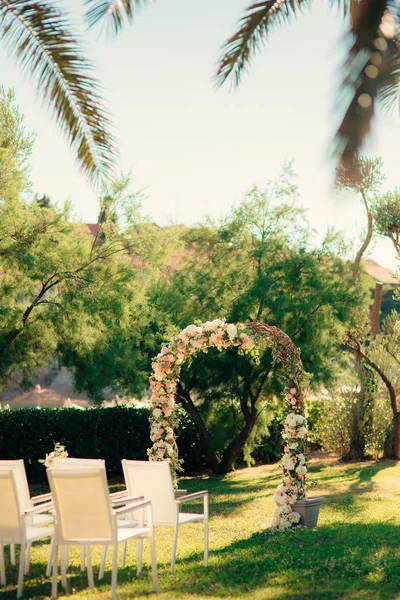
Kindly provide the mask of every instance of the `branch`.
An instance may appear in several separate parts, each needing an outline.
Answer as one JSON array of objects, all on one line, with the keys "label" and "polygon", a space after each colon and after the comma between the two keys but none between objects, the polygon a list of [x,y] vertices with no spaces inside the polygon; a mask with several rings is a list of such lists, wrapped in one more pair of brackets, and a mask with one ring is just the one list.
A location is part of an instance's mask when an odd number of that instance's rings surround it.
[{"label": "branch", "polygon": [[[398,414],[397,405],[396,401],[397,397],[396,391],[388,378],[382,369],[361,349],[361,345],[354,335],[350,333],[347,334],[347,339],[345,343],[347,347],[355,352],[372,368],[376,371],[388,389],[392,411],[395,418]],[[352,342],[352,344],[348,342]]]}]

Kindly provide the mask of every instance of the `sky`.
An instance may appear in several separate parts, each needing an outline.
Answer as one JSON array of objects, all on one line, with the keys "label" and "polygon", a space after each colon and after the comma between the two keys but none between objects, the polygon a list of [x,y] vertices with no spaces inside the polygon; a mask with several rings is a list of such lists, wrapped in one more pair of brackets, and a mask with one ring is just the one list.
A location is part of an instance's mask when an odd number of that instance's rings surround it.
[{"label": "sky", "polygon": [[[355,246],[365,226],[365,215],[360,201],[349,194],[336,194],[333,186],[334,168],[330,152],[338,114],[334,109],[335,92],[340,76],[344,47],[344,24],[336,12],[318,4],[292,24],[271,35],[269,42],[254,60],[238,90],[227,85],[217,90],[213,78],[221,45],[235,30],[235,25],[248,2],[243,0],[158,0],[141,9],[132,25],[116,38],[108,37],[98,29],[83,33],[88,55],[94,59],[114,125],[120,153],[118,164],[121,171],[131,172],[133,188],[145,190],[144,212],[160,225],[171,223],[195,224],[207,216],[219,217],[227,214],[255,184],[261,187],[278,175],[284,161],[292,159],[301,195],[297,204],[307,209],[308,218],[315,231],[315,244],[330,226],[342,230]],[[65,139],[18,66],[8,57],[3,47],[0,51],[1,83],[4,87],[13,87],[28,130],[36,132],[36,141],[31,163],[31,172],[34,192],[48,195],[56,202],[71,201],[77,217],[86,222],[97,222],[99,191],[92,188],[79,169]],[[397,148],[400,137],[400,118],[395,115],[378,114],[366,154],[383,156],[386,179],[383,189],[391,189],[400,183]],[[389,241],[379,240],[370,252],[370,257],[388,268],[396,269],[395,254]],[[82,23],[83,0],[64,0],[79,28]]]}]

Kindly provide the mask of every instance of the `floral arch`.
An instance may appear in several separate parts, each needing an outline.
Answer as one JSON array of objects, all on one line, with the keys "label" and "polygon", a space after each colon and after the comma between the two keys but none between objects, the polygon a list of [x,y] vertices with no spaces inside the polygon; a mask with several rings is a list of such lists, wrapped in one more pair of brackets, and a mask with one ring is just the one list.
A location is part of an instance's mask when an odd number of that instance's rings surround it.
[{"label": "floral arch", "polygon": [[190,357],[200,352],[207,352],[210,347],[215,347],[220,351],[236,346],[241,353],[250,353],[255,352],[257,337],[265,337],[271,349],[274,361],[280,363],[285,386],[286,410],[282,434],[284,442],[284,449],[281,461],[283,480],[275,492],[273,499],[276,505],[271,525],[283,530],[299,523],[300,515],[292,508],[296,501],[305,497],[307,427],[304,415],[304,390],[305,374],[299,352],[288,335],[278,328],[262,323],[237,324],[227,323],[220,318],[197,325],[192,324],[183,329],[169,344],[163,347],[152,364],[153,372],[150,379],[152,412],[150,419],[152,447],[148,450],[149,460],[170,460],[172,469],[175,474],[179,465],[178,452],[173,429],[173,412],[175,404],[175,394],[182,364]]}]

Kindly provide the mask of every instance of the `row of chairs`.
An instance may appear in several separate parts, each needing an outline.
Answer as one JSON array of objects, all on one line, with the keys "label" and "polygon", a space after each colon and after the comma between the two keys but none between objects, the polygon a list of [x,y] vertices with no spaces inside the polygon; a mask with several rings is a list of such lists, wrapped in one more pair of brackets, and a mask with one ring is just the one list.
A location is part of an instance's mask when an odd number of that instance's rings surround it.
[{"label": "row of chairs", "polygon": [[[11,563],[16,565],[15,544],[21,545],[18,575],[17,598],[22,597],[24,576],[29,572],[31,543],[50,536],[51,546],[46,575],[52,577],[52,599],[57,597],[58,560],[60,552],[61,582],[65,589],[69,546],[78,545],[81,549],[81,570],[87,569],[89,588],[94,586],[93,571],[91,561],[90,546],[99,545],[103,546],[99,575],[99,579],[103,578],[108,545],[113,547],[113,558],[111,584],[111,598],[116,599],[118,544],[123,544],[123,567],[125,563],[127,541],[136,539],[137,574],[141,573],[143,540],[147,539],[150,545],[153,591],[158,591],[156,557],[153,525],[167,525],[175,528],[170,572],[174,573],[179,526],[187,523],[204,522],[204,565],[208,566],[208,493],[203,491],[192,494],[174,491],[169,463],[122,460],[126,487],[125,491],[109,494],[104,461],[91,459],[58,458],[47,471],[51,493],[31,498],[23,460],[15,461],[0,461],[0,585],[6,585],[4,546],[9,544]],[[203,511],[198,513],[181,512],[182,504],[200,499],[203,503]]]}]

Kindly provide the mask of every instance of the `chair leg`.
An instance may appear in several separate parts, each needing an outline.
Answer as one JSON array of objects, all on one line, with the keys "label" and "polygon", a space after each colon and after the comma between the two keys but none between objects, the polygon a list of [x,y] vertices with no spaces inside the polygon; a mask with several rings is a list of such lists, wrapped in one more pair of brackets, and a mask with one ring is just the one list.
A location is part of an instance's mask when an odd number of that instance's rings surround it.
[{"label": "chair leg", "polygon": [[108,547],[109,546],[105,545],[102,547],[102,551],[100,567],[98,578],[100,581],[104,576],[105,566],[107,553]]},{"label": "chair leg", "polygon": [[5,562],[4,548],[3,544],[0,544],[0,584],[4,586],[6,585],[6,581]]},{"label": "chair leg", "polygon": [[80,569],[82,573],[85,569],[85,548],[82,544],[81,546],[80,557]]},{"label": "chair leg", "polygon": [[209,536],[209,526],[208,519],[205,519],[204,522],[204,566],[207,567],[208,565],[208,556]]},{"label": "chair leg", "polygon": [[10,544],[10,560],[12,565],[15,566],[16,564],[16,548],[15,544]]},{"label": "chair leg", "polygon": [[138,538],[136,542],[136,551],[137,571],[137,576],[141,575],[142,570],[142,566],[143,546],[143,540],[139,538]]},{"label": "chair leg", "polygon": [[52,586],[51,597],[55,600],[57,596],[57,590],[58,568],[58,545],[54,543],[53,554],[52,552],[53,556],[52,579]]},{"label": "chair leg", "polygon": [[178,526],[178,522],[175,526],[174,533],[173,549],[171,567],[171,574],[173,574],[175,569],[176,553],[177,546],[178,532],[179,524]]},{"label": "chair leg", "polygon": [[67,574],[66,576],[68,561],[68,546],[63,545],[65,546],[61,546],[61,556],[60,560],[61,568],[61,584],[64,589],[68,588],[67,587]]},{"label": "chair leg", "polygon": [[28,543],[27,546],[25,560],[25,571],[24,571],[26,575],[29,574],[30,563],[31,555],[31,543]]},{"label": "chair leg", "polygon": [[122,568],[125,568],[126,562],[127,544],[126,540],[123,544],[122,559]]},{"label": "chair leg", "polygon": [[88,584],[89,588],[93,588],[94,586],[94,582],[92,565],[90,549],[90,545],[85,547],[86,553],[86,560],[87,568],[88,580]]},{"label": "chair leg", "polygon": [[26,544],[22,542],[21,546],[19,562],[18,577],[17,594],[17,598],[21,598],[22,597],[23,589],[24,573],[25,567],[25,560]]},{"label": "chair leg", "polygon": [[49,556],[46,571],[46,577],[50,577],[50,576],[52,572],[53,554],[54,550],[54,541],[52,537],[51,539],[50,545]]},{"label": "chair leg", "polygon": [[114,544],[113,555],[113,563],[112,572],[111,587],[112,589],[111,600],[116,600],[117,577],[118,561],[118,544]]},{"label": "chair leg", "polygon": [[157,567],[156,552],[155,548],[154,535],[153,535],[149,538],[151,557],[152,581],[153,581],[153,590],[154,592],[158,592],[158,582]]}]

